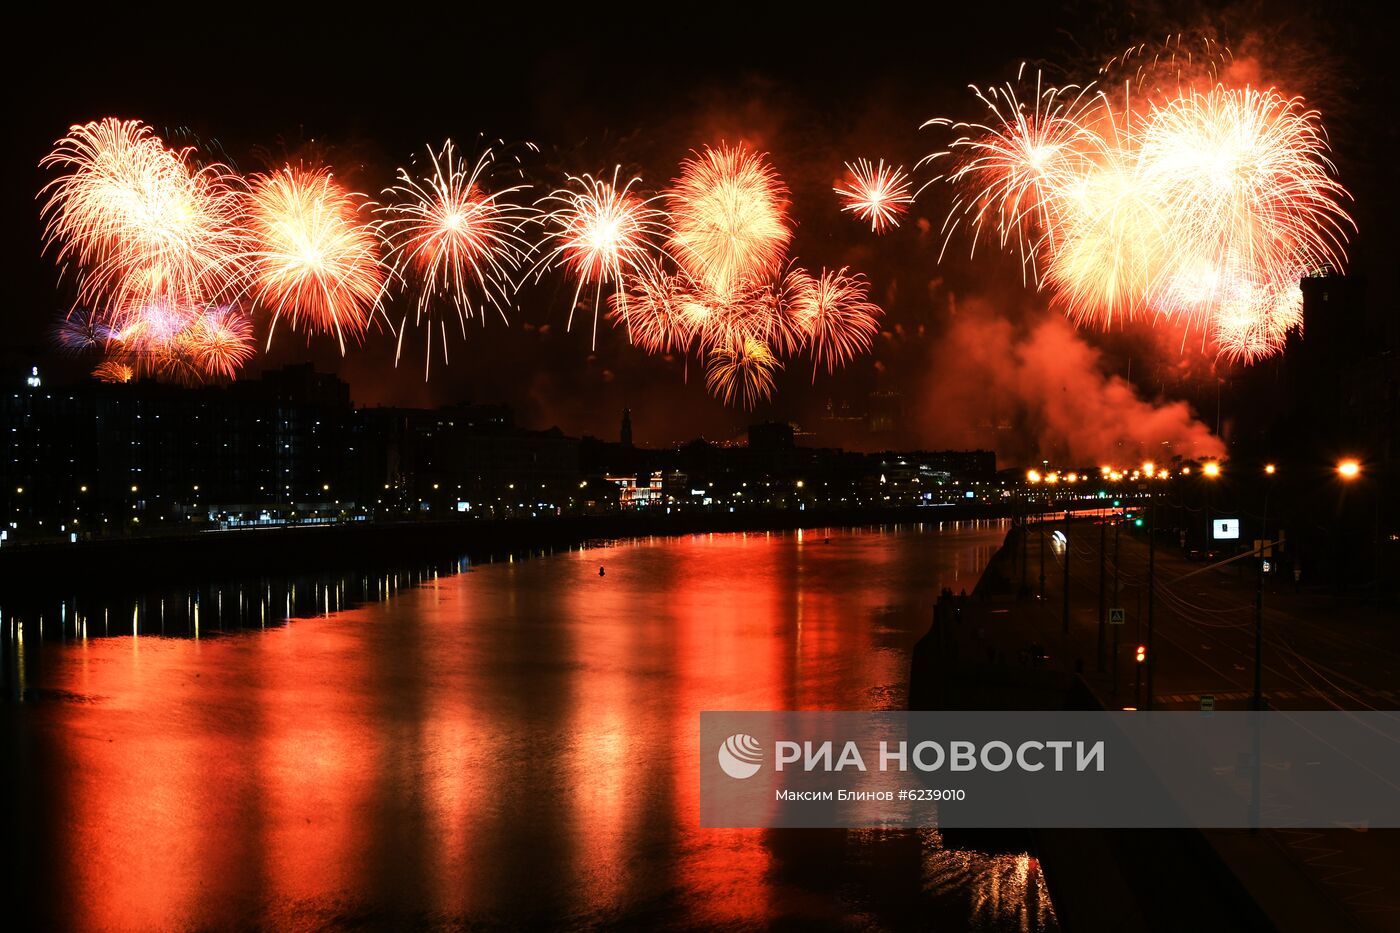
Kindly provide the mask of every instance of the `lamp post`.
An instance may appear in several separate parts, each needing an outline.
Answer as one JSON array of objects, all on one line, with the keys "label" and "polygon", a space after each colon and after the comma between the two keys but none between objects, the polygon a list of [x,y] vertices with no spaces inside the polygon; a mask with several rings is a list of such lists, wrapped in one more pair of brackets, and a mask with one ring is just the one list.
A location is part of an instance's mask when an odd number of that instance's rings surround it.
[{"label": "lamp post", "polygon": [[[1337,463],[1336,470],[1339,479],[1345,484],[1353,483],[1361,476],[1362,472],[1360,461],[1354,458],[1344,458]],[[1373,544],[1373,558],[1375,571],[1374,582],[1377,597],[1380,591],[1380,578],[1379,574],[1380,566],[1379,551],[1380,547],[1379,532],[1380,512],[1379,503],[1374,510],[1375,520]]]},{"label": "lamp post", "polygon": [[[1213,541],[1212,510],[1211,490],[1208,481],[1203,490],[1203,505],[1205,521],[1206,537],[1205,549],[1209,553]],[[1221,467],[1217,461],[1208,461],[1202,465],[1201,472],[1202,478],[1207,481],[1216,480],[1220,475]]]},{"label": "lamp post", "polygon": [[1070,540],[1068,536],[1070,517],[1070,511],[1065,511],[1064,516],[1064,527],[1063,562],[1064,572],[1062,600],[1062,632],[1066,637],[1069,632],[1070,602],[1070,561],[1071,555]]},{"label": "lamp post", "polygon": [[1039,556],[1039,583],[1038,598],[1043,600],[1045,596],[1045,538],[1043,526],[1043,522],[1037,519]]},{"label": "lamp post", "polygon": [[1027,567],[1028,549],[1027,536],[1028,538],[1029,504],[1030,499],[1028,490],[1023,489],[1019,519],[1020,533],[1020,572],[1021,582],[1019,598],[1028,588],[1028,571]]},{"label": "lamp post", "polygon": [[1272,489],[1272,478],[1277,471],[1273,464],[1267,464],[1264,471],[1266,493],[1264,499],[1259,544],[1257,555],[1257,581],[1255,607],[1255,639],[1254,684],[1252,703],[1252,709],[1258,711],[1264,709],[1262,690],[1262,643],[1264,572],[1264,557],[1268,542],[1267,522],[1269,502]]},{"label": "lamp post", "polygon": [[1148,532],[1149,539],[1148,558],[1148,572],[1146,600],[1147,634],[1146,639],[1147,693],[1145,707],[1148,711],[1153,710],[1155,662],[1156,655],[1154,640],[1155,605],[1155,497],[1149,488],[1149,509]]},{"label": "lamp post", "polygon": [[[1121,520],[1115,509],[1114,518],[1114,570],[1113,589],[1115,604],[1120,591],[1119,576],[1119,552]],[[1119,658],[1120,649],[1119,640],[1119,633],[1123,625],[1113,625],[1113,644],[1112,648],[1113,658],[1112,664],[1113,684],[1113,692],[1116,697],[1118,686]]]},{"label": "lamp post", "polygon": [[[1046,539],[1044,539],[1044,532],[1040,526],[1040,517],[1036,515],[1036,531],[1040,536],[1040,599],[1046,595]],[[1026,474],[1026,482],[1033,486],[1040,485],[1040,469],[1027,469]],[[1030,519],[1030,498],[1029,495],[1026,499],[1026,520]],[[1026,575],[1022,573],[1022,581]],[[1024,564],[1021,569],[1026,569]]]},{"label": "lamp post", "polygon": [[1106,525],[1101,511],[1100,517],[1099,569],[1099,586],[1098,627],[1096,651],[1096,671],[1101,674],[1105,669],[1106,631]]}]

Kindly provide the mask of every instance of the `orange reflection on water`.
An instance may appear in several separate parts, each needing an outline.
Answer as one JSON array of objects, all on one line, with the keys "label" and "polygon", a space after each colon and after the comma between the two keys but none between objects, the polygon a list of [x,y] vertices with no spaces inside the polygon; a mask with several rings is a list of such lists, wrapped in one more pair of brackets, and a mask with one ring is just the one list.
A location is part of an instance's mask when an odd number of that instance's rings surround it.
[{"label": "orange reflection on water", "polygon": [[821,922],[850,916],[887,926],[912,917],[1012,930],[1054,925],[1037,878],[987,857],[950,853],[917,833],[795,832],[699,829],[699,713],[706,709],[898,708],[904,704],[910,647],[925,632],[938,587],[970,588],[1002,528],[946,530],[717,535],[655,540],[480,567],[397,592],[388,601],[294,622],[285,627],[191,641],[124,637],[45,646],[45,694],[69,698],[23,709],[21,726],[40,754],[32,795],[53,851],[49,874],[66,882],[55,920],[62,925],[116,929],[454,924],[688,927]]}]

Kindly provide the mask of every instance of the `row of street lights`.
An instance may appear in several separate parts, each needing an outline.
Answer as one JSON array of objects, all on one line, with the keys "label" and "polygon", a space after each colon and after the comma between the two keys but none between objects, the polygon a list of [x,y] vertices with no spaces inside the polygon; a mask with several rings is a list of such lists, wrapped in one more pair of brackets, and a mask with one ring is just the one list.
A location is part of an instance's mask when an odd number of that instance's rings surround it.
[{"label": "row of street lights", "polygon": [[[1268,541],[1268,510],[1273,478],[1277,473],[1276,464],[1266,463],[1262,471],[1266,478],[1260,537],[1252,552],[1257,562],[1255,621],[1254,687],[1251,708],[1257,710],[1264,709],[1262,683],[1264,558],[1277,542]],[[1147,628],[1146,644],[1138,647],[1137,662],[1146,661],[1147,671],[1146,709],[1153,708],[1155,660],[1154,640],[1155,604],[1155,531],[1156,491],[1149,491],[1148,509]],[[1106,529],[1101,529],[1099,630],[1097,646],[1098,670],[1102,673],[1106,622],[1103,590],[1105,575],[1103,565]],[[1074,484],[1081,478],[1078,473],[1043,473],[1033,469],[1027,471],[1026,480],[1031,485],[1054,484],[1062,480]],[[1360,460],[1348,457],[1338,461],[1335,466],[1336,475],[1344,482],[1351,482],[1362,475]],[[1147,461],[1130,478],[1167,479],[1171,475]],[[1200,466],[1203,477],[1214,480],[1222,475],[1221,463],[1211,460]],[[1116,482],[1125,477],[1124,472],[1105,466],[1101,470],[1103,478]],[[1068,579],[1065,585],[1066,612],[1065,618],[1066,630],[1068,623]],[[1118,567],[1116,556],[1117,524],[1115,522],[1115,591]],[[1115,629],[1115,684],[1117,660],[1117,633]],[[1185,465],[1179,472],[1190,476],[1191,467]],[[1066,545],[1066,571],[1068,571],[1068,545]],[[1042,598],[1044,572],[1042,567]]]}]

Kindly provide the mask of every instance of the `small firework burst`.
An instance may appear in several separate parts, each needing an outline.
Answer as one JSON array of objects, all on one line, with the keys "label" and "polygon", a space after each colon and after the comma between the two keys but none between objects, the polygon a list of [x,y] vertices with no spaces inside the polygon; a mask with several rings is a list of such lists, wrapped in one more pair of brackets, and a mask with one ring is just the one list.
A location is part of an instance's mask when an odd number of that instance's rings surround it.
[{"label": "small firework burst", "polygon": [[847,175],[844,186],[838,186],[833,189],[843,202],[842,210],[854,213],[859,218],[870,223],[873,232],[882,233],[899,225],[899,218],[905,214],[914,201],[910,177],[902,167],[888,167],[882,159],[876,165],[863,158],[853,163],[846,163]]},{"label": "small firework burst", "polygon": [[749,336],[731,344],[721,344],[709,349],[705,383],[710,392],[727,405],[738,405],[751,410],[764,400],[770,397],[774,387],[775,372],[781,368],[781,364],[766,344]]},{"label": "small firework burst", "polygon": [[868,300],[868,285],[863,276],[849,274],[847,267],[833,271],[825,270],[817,277],[803,273],[792,289],[792,317],[795,330],[805,338],[811,349],[815,368],[818,363],[823,364],[829,373],[861,353],[868,352],[879,329],[878,319],[882,312],[878,306]]}]

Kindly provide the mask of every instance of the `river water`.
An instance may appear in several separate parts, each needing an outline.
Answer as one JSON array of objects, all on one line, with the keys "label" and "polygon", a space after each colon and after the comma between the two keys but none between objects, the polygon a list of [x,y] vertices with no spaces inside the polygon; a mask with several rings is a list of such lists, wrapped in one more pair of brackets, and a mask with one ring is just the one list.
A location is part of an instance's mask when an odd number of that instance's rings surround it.
[{"label": "river water", "polygon": [[708,830],[698,827],[699,711],[707,709],[900,709],[906,704],[910,646],[926,631],[939,588],[970,589],[1005,532],[998,522],[646,539],[441,572],[354,574],[318,581],[229,583],[183,592],[45,602],[45,609],[0,605],[8,640],[3,725],[13,851],[25,853],[8,901],[44,927],[123,930],[420,927],[717,928],[1054,930],[1054,914],[1035,859],[1022,853],[983,854],[945,846],[938,831]]}]

